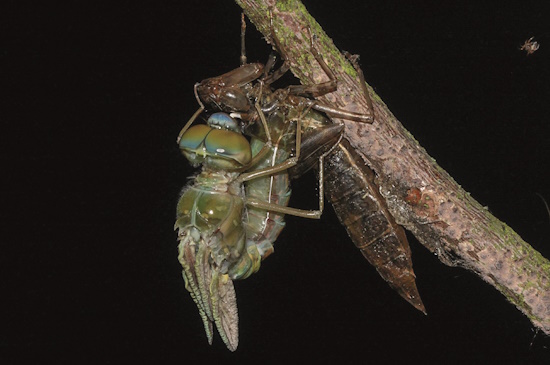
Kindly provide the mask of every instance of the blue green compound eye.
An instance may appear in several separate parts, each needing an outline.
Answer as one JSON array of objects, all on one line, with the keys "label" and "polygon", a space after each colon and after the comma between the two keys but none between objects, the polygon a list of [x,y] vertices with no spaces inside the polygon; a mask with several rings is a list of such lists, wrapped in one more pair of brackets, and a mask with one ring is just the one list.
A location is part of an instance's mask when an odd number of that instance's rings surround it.
[{"label": "blue green compound eye", "polygon": [[[205,163],[217,169],[231,169],[238,168],[250,162],[252,153],[249,142],[242,134],[226,129],[221,129],[205,125],[196,125],[191,127],[185,132],[180,140],[179,145],[180,149],[191,163],[195,165]],[[234,120],[226,115],[230,120],[234,122]],[[227,120],[222,117],[222,121]]]},{"label": "blue green compound eye", "polygon": [[207,123],[211,127],[219,129],[224,129],[232,131],[240,134],[240,131],[238,123],[226,113],[219,112],[213,114],[208,118]]},{"label": "blue green compound eye", "polygon": [[199,149],[203,143],[206,137],[212,130],[209,126],[205,125],[195,125],[187,130],[183,135],[179,142],[179,148],[182,150],[190,150],[195,151]]},{"label": "blue green compound eye", "polygon": [[221,130],[213,129],[204,140],[204,145],[207,151],[212,155],[216,155],[225,157],[235,161],[242,165],[247,164],[251,159],[251,149],[248,140],[240,134],[227,130]]}]

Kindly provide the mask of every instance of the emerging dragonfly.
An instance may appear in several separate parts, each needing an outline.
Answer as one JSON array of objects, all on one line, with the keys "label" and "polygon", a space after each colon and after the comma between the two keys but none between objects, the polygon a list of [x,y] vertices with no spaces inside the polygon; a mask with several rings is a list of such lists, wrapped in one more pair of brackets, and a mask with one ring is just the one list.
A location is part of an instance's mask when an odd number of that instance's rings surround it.
[{"label": "emerging dragonfly", "polygon": [[[294,164],[299,155],[300,128],[298,120],[296,132],[288,132],[292,124],[281,118],[280,128],[276,128],[274,118],[270,118],[270,129],[266,128],[266,120],[262,120],[268,143],[252,137],[251,144],[240,132],[237,122],[226,113],[214,113],[208,118],[207,125],[200,124],[183,130],[178,142],[181,150],[192,164],[202,164],[202,171],[195,179],[194,184],[186,189],[179,200],[175,227],[178,231],[179,247],[179,260],[182,265],[186,286],[197,305],[210,343],[213,335],[212,322],[216,323],[219,333],[229,349],[234,351],[238,343],[238,319],[236,301],[232,280],[247,278],[259,269],[261,260],[273,251],[272,245],[283,227],[282,215],[273,213],[282,213],[311,218],[319,218],[322,211],[322,195],[320,199],[320,209],[316,211],[305,211],[286,207],[290,195],[287,173],[280,174]],[[297,154],[295,158],[288,159],[289,142],[295,139]],[[277,140],[271,148],[271,132]]]},{"label": "emerging dragonfly", "polygon": [[[238,317],[232,280],[245,278],[258,270],[261,261],[273,251],[272,246],[284,225],[282,213],[319,219],[323,208],[323,157],[328,153],[327,173],[332,175],[328,195],[340,219],[355,243],[379,272],[399,293],[420,310],[425,311],[416,289],[408,245],[403,229],[394,222],[373,182],[373,174],[341,137],[342,127],[331,122],[323,112],[334,117],[370,123],[373,116],[357,114],[318,103],[311,98],[336,90],[336,79],[312,45],[312,54],[331,80],[322,84],[309,86],[293,85],[283,89],[271,90],[270,85],[288,70],[287,62],[271,73],[276,58],[271,57],[265,67],[259,63],[247,64],[244,54],[244,21],[243,17],[241,67],[220,76],[205,80],[195,86],[195,93],[200,107],[180,133],[178,140],[181,149],[192,164],[203,164],[203,170],[195,179],[194,185],[185,190],[178,203],[176,227],[179,240],[179,256],[187,288],[198,306],[210,344],[215,323],[222,338],[230,350],[235,350],[238,342]],[[286,170],[290,168],[294,178],[316,165],[319,159],[319,211],[305,211],[286,207],[290,194]],[[240,124],[226,114],[212,113],[206,125],[190,126],[204,110],[211,112],[226,112],[239,119]],[[251,139],[251,144],[239,133],[242,129]],[[280,50],[280,45],[272,32],[273,40]],[[296,154],[291,158],[293,147]]]}]

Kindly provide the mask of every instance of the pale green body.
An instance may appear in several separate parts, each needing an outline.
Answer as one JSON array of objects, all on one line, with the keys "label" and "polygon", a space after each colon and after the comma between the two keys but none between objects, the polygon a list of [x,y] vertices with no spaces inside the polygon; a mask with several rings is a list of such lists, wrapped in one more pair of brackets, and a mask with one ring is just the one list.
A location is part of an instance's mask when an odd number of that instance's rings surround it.
[{"label": "pale green body", "polygon": [[[282,172],[271,176],[255,178],[243,184],[238,182],[239,172],[227,172],[226,168],[245,164],[265,146],[261,137],[252,137],[251,144],[244,147],[243,137],[236,132],[216,129],[203,125],[190,128],[183,136],[179,146],[188,159],[196,164],[202,163],[203,169],[190,187],[185,189],[178,202],[175,228],[178,232],[179,246],[179,260],[182,265],[186,287],[196,303],[204,323],[208,339],[212,341],[213,321],[229,349],[235,349],[238,342],[238,319],[235,295],[232,280],[243,279],[258,271],[261,261],[273,251],[272,245],[284,226],[283,215],[245,206],[246,199],[251,198],[279,205],[287,206],[290,195],[287,172]],[[264,158],[247,171],[252,171],[278,164],[288,157],[286,142],[275,128],[272,135],[281,143],[281,148],[277,145],[268,152]],[[242,150],[249,147],[249,153]]]}]

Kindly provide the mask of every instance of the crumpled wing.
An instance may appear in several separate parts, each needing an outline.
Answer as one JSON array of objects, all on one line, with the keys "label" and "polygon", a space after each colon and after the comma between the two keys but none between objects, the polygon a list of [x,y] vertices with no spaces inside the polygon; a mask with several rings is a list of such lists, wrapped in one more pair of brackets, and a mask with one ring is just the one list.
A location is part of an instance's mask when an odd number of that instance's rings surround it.
[{"label": "crumpled wing", "polygon": [[239,337],[238,336],[238,311],[236,301],[236,296],[232,280],[231,280],[227,274],[222,274],[215,272],[211,287],[211,294],[213,309],[213,316],[219,333],[229,350],[234,351],[237,349]]},{"label": "crumpled wing", "polygon": [[[190,244],[188,240],[180,235],[180,242],[178,246],[179,256],[178,254],[178,259],[183,268],[182,272],[185,283],[185,287],[190,293],[193,300],[197,305],[201,319],[202,319],[207,337],[208,343],[212,345],[213,337],[213,329],[211,312],[208,305],[208,311],[205,307],[201,292],[199,288],[199,281],[197,277],[195,265],[196,259],[194,244]],[[185,238],[191,238],[188,234]]]},{"label": "crumpled wing", "polygon": [[232,281],[227,274],[221,274],[212,259],[212,252],[201,237],[197,243],[188,230],[180,228],[178,234],[180,242],[178,246],[179,254],[178,259],[183,268],[183,275],[186,288],[197,305],[207,335],[208,343],[212,345],[213,335],[213,323],[215,323],[221,337],[229,350],[235,351],[238,345],[238,312],[235,293]]}]

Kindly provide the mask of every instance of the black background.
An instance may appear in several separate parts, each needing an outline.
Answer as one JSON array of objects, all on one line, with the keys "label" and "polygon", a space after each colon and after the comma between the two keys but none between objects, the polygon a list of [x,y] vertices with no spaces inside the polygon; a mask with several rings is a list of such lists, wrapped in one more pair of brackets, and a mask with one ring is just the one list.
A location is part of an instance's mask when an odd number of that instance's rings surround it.
[{"label": "black background", "polygon": [[[502,295],[468,271],[444,266],[411,236],[411,245],[418,286],[429,315],[423,316],[393,292],[359,254],[329,207],[320,222],[289,217],[272,255],[255,276],[236,284],[240,318],[240,348],[230,354],[218,336],[208,347],[197,310],[183,284],[176,256],[176,237],[172,229],[178,193],[193,172],[177,149],[174,138],[197,107],[192,90],[193,83],[238,67],[240,10],[232,1],[179,1],[165,1],[26,5],[7,1],[1,25],[6,42],[1,54],[5,90],[2,141],[2,232],[4,297],[0,333],[0,361],[4,364],[40,363],[103,364],[154,363],[292,363],[307,360],[323,363],[354,363],[358,355],[372,363],[418,363],[525,364],[550,362],[550,340],[536,330]],[[550,200],[549,152],[550,42],[549,10],[541,8],[545,2],[514,1],[492,5],[470,1],[417,1],[306,1],[306,6],[340,48],[358,54],[367,79],[401,122],[461,185],[548,258],[549,215],[537,193]],[[312,176],[294,183],[292,207],[316,207],[316,184]],[[265,61],[270,49],[251,25],[247,35],[249,61]],[[531,57],[517,48],[532,35],[542,44]]]}]

